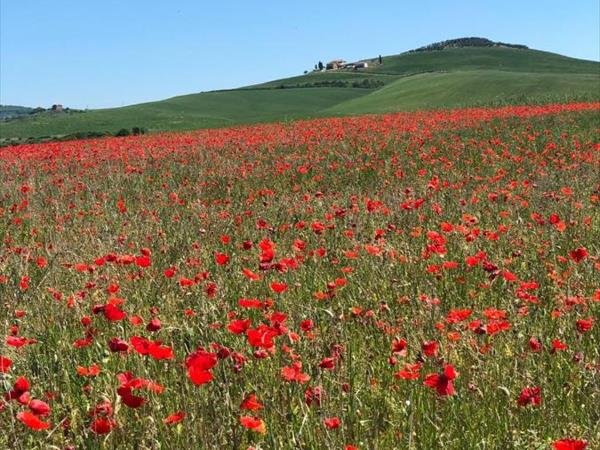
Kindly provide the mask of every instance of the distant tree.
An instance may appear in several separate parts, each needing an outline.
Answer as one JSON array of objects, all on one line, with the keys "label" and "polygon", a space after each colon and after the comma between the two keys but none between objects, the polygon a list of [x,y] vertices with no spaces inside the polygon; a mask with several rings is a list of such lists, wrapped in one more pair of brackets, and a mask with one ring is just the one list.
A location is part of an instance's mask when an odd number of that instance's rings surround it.
[{"label": "distant tree", "polygon": [[437,50],[443,50],[449,48],[479,47],[492,47],[501,46],[519,49],[526,49],[529,47],[518,44],[511,44],[499,42],[494,42],[486,38],[472,37],[465,37],[463,38],[453,39],[434,43],[409,51],[410,52],[419,52]]},{"label": "distant tree", "polygon": [[318,64],[318,68],[319,70],[323,70],[324,66],[322,61],[319,61]]},{"label": "distant tree", "polygon": [[382,57],[380,54],[378,58],[379,64],[382,64]]},{"label": "distant tree", "polygon": [[318,70],[318,64],[315,64],[314,69],[314,70]]}]

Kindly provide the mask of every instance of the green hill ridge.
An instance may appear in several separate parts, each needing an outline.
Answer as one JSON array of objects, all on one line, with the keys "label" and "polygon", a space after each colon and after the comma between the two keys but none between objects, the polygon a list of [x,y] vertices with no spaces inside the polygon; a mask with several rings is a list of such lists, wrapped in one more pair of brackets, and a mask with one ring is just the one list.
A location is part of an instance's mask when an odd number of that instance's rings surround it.
[{"label": "green hill ridge", "polygon": [[360,70],[344,69],[310,72],[304,75],[277,80],[238,89],[206,92],[124,107],[74,112],[44,112],[0,123],[0,142],[4,143],[31,138],[71,135],[78,132],[97,131],[115,132],[123,128],[142,127],[150,131],[184,130],[316,117],[389,112],[421,109],[569,101],[594,101],[600,99],[600,63],[516,46],[508,46],[497,43],[481,47],[472,46],[458,47],[441,45],[452,41],[446,41],[432,51],[427,47],[396,55],[383,57],[380,65],[378,58],[363,60],[369,66]]}]

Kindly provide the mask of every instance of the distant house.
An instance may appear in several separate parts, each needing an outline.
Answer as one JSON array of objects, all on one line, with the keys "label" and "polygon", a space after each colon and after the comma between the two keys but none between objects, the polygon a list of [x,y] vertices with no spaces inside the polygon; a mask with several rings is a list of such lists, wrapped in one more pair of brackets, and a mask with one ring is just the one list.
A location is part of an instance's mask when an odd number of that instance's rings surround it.
[{"label": "distant house", "polygon": [[51,108],[52,111],[55,112],[62,112],[63,110],[63,105],[61,104],[53,104]]},{"label": "distant house", "polygon": [[345,66],[346,63],[347,62],[341,59],[337,59],[329,62],[326,65],[326,69],[329,70],[336,70]]},{"label": "distant house", "polygon": [[361,69],[368,68],[368,64],[367,62],[359,61],[360,62],[353,63],[353,68],[356,69]]}]

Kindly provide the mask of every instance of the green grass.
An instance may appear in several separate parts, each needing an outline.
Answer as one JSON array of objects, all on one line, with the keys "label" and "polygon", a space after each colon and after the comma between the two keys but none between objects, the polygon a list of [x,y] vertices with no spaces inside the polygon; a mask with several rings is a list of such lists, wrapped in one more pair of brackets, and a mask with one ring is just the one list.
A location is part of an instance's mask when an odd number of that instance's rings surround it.
[{"label": "green grass", "polygon": [[[78,132],[101,131],[115,132],[122,128],[143,127],[151,131],[184,130],[335,115],[399,111],[420,108],[433,108],[510,103],[543,103],[551,101],[596,100],[600,98],[600,63],[576,59],[542,51],[505,48],[464,48],[403,54],[385,57],[381,65],[374,59],[367,70],[318,72],[273,81],[240,89],[209,92],[176,97],[161,101],[110,109],[94,110],[79,114],[60,114],[44,113],[21,119],[0,123],[0,143],[13,139],[36,138],[47,136],[67,135]],[[353,88],[350,83],[369,79],[385,84],[377,89]],[[297,87],[324,81],[331,82],[338,81],[349,82],[349,87]]]},{"label": "green grass", "polygon": [[384,74],[362,71],[326,71],[324,72],[311,72],[305,75],[275,80],[260,84],[247,87],[246,89],[269,88],[278,88],[282,86],[286,87],[291,86],[327,81],[346,81],[350,82],[357,81],[361,81],[366,78],[380,81],[386,84],[398,80],[397,74]]},{"label": "green grass", "polygon": [[111,109],[94,110],[78,114],[54,114],[50,113],[39,115],[32,119],[23,119],[0,124],[0,138],[54,135],[62,135],[91,130],[104,131],[115,131],[136,126],[143,126],[153,131],[174,130],[184,130],[225,126],[242,123],[253,123],[294,119],[315,115],[334,105],[369,93],[369,89],[337,88],[305,88],[301,89],[267,90],[238,90],[211,92],[175,97],[167,100]]},{"label": "green grass", "polygon": [[600,92],[600,78],[592,74],[526,73],[476,70],[472,71],[445,73],[428,73],[400,79],[370,94],[335,105],[328,111],[337,114],[383,113],[401,110],[411,110],[429,108],[468,106],[506,102],[519,103],[527,103],[532,99],[541,99],[545,96],[558,100],[579,96],[593,98],[593,92]]},{"label": "green grass", "polygon": [[449,71],[480,70],[500,70],[520,72],[582,73],[592,73],[600,76],[600,64],[596,62],[572,58],[552,53],[535,50],[523,50],[507,48],[455,48],[438,51],[407,53],[385,57],[381,66],[374,66],[368,70],[371,72],[399,74],[409,74],[423,72],[444,70]]},{"label": "green grass", "polygon": [[[593,300],[599,288],[600,214],[598,195],[598,110],[530,118],[514,117],[473,124],[465,113],[459,126],[471,122],[470,128],[444,127],[444,115],[431,114],[425,123],[408,114],[400,121],[365,118],[335,123],[273,125],[269,134],[250,129],[237,133],[215,131],[205,138],[153,135],[121,142],[75,142],[59,144],[62,151],[50,161],[41,145],[31,159],[13,160],[10,150],[0,151],[2,213],[0,217],[0,354],[14,362],[7,372],[0,375],[0,450],[81,449],[340,450],[350,443],[360,450],[550,450],[552,441],[569,437],[588,441],[588,450],[600,448],[600,388],[597,366],[600,356],[600,303]],[[4,397],[21,375],[29,381],[31,398],[49,403],[48,430],[31,431],[16,418],[28,406]],[[215,352],[215,343],[232,351],[212,369],[213,380],[200,386],[192,382],[183,362],[199,346]],[[156,360],[135,350],[115,354],[108,345],[114,337],[130,342],[135,335],[158,341],[173,349],[174,359]],[[118,391],[126,372],[164,386],[164,393],[134,389],[146,402],[138,408],[127,407]],[[249,319],[253,330],[263,325],[277,334],[269,351],[226,329],[233,319]],[[443,396],[423,383],[428,375],[441,373],[446,363],[456,367],[455,394]],[[140,255],[144,246],[152,252],[149,267],[115,263],[103,255]],[[97,308],[115,297],[122,299],[123,320],[110,320]],[[96,436],[91,428],[94,418],[107,415],[117,422],[110,434]],[[300,361],[308,382],[285,381],[281,370]],[[245,415],[259,416],[267,428],[263,434],[244,429],[238,420]],[[518,398],[525,387],[541,388],[540,404],[519,405]],[[259,310],[240,307],[239,298],[272,299],[272,306]],[[257,411],[240,410],[243,397],[253,392],[264,407]],[[273,264],[262,264],[260,242],[274,242]],[[421,363],[417,379],[396,378],[406,364]],[[18,348],[4,344],[11,334],[38,342]],[[450,311],[468,309],[472,315],[456,323],[448,320]],[[170,426],[162,421],[176,411],[186,412],[182,423]],[[305,391],[320,387],[321,401],[307,404]],[[80,376],[77,367],[100,366],[97,377]],[[590,256],[576,263],[568,253],[585,247]],[[576,321],[594,318],[593,328],[580,333]],[[423,354],[424,342],[439,343],[437,355]],[[145,328],[153,317],[161,320],[162,328],[152,333]],[[340,428],[327,430],[323,419],[339,417]],[[406,339],[406,352],[393,352],[395,339]],[[528,342],[533,336],[544,345],[540,352],[532,351]],[[287,282],[287,292],[274,293],[272,282]],[[420,208],[405,209],[401,205],[421,198],[424,202]],[[242,274],[245,267],[261,275],[253,282]],[[324,358],[335,356],[333,369],[319,367]],[[228,254],[230,262],[220,266],[214,253]],[[72,343],[89,335],[89,346],[77,348]],[[194,286],[180,287],[180,277],[197,280]],[[511,328],[492,333],[490,326],[500,322]],[[466,260],[482,252],[481,261],[472,267]],[[554,338],[569,346],[552,352]],[[170,266],[178,269],[173,279],[163,273]],[[315,326],[309,333],[301,326],[308,319]],[[458,267],[431,271],[451,261]],[[213,294],[206,293],[209,282],[218,286]],[[555,214],[565,228],[548,221]],[[107,401],[113,410],[95,411]],[[536,299],[522,297],[524,286]],[[509,282],[506,270],[519,279]],[[315,293],[332,294],[318,300]],[[369,200],[379,205],[370,211]]]}]

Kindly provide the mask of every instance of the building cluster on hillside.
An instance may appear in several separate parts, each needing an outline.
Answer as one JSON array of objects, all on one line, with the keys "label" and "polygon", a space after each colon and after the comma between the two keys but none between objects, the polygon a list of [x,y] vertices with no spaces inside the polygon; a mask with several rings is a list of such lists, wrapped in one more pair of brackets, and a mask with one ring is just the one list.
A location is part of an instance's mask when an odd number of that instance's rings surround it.
[{"label": "building cluster on hillside", "polygon": [[[355,70],[366,69],[374,65],[380,65],[383,63],[383,59],[381,55],[378,56],[380,57],[367,60],[363,60],[354,62],[347,62],[342,59],[336,59],[324,64],[320,60],[314,67],[314,72],[320,72],[336,70]],[[309,72],[306,70],[305,74]]]},{"label": "building cluster on hillside", "polygon": [[352,69],[356,70],[359,69],[363,69],[368,67],[368,63],[364,61],[361,61],[348,63],[344,60],[340,59],[336,59],[331,61],[326,64],[324,70]]}]

